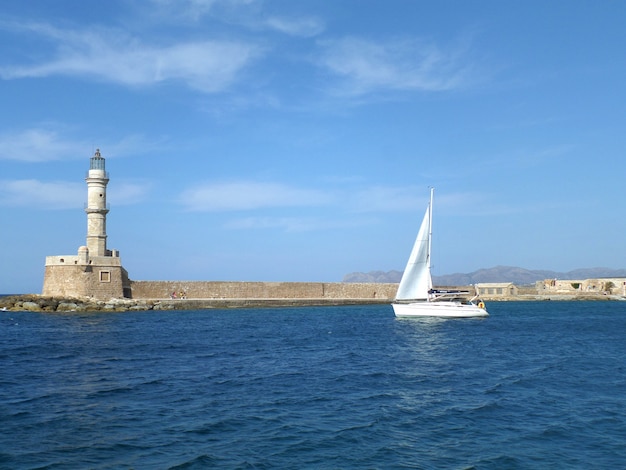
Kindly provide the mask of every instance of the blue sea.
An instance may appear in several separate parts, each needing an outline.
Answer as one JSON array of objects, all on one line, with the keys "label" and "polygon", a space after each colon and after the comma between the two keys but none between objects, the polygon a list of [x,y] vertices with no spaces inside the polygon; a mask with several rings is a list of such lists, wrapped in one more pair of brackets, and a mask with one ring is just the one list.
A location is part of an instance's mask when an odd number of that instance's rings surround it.
[{"label": "blue sea", "polygon": [[344,307],[52,314],[0,312],[0,469],[485,469],[626,469],[626,302],[492,302],[487,305],[492,316],[485,319],[396,319],[389,305]]}]

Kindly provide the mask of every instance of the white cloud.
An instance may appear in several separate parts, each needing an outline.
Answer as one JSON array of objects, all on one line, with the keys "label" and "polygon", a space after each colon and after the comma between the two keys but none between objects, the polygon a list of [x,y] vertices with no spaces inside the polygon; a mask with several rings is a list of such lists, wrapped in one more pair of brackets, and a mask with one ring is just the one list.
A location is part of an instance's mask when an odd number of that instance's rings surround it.
[{"label": "white cloud", "polygon": [[[0,180],[0,205],[10,207],[19,207],[42,210],[83,209],[87,196],[87,188],[85,183],[61,181],[46,182],[34,179],[24,179],[20,180]],[[109,190],[109,201],[117,206],[133,204],[144,200],[151,186],[146,183],[131,183],[127,182],[113,185]]]},{"label": "white cloud", "polygon": [[247,181],[239,182],[215,183],[197,186],[185,191],[180,198],[181,203],[190,211],[207,211],[211,212],[252,210],[264,208],[282,207],[317,206],[329,204],[333,198],[326,191],[296,188],[284,184]]},{"label": "white cloud", "polygon": [[86,189],[84,184],[60,181],[54,182],[44,182],[33,179],[23,179],[25,180],[0,181],[0,205],[15,207],[24,207],[40,209],[74,209],[82,207],[86,198]]},{"label": "white cloud", "polygon": [[223,40],[182,42],[165,46],[145,44],[135,38],[114,30],[65,31],[47,25],[30,24],[22,25],[22,29],[51,39],[56,47],[56,57],[38,64],[24,65],[0,65],[0,78],[12,79],[58,75],[80,76],[132,86],[151,85],[170,80],[181,81],[190,87],[209,93],[224,90],[235,81],[239,72],[263,53],[258,46],[249,43]]},{"label": "white cloud", "polygon": [[191,18],[196,20],[210,12],[219,1],[220,0],[152,0],[152,4],[158,8],[163,13],[172,14]]},{"label": "white cloud", "polygon": [[414,39],[398,39],[383,41],[376,41],[354,37],[348,37],[338,40],[319,41],[323,52],[318,64],[345,80],[343,92],[356,95],[383,90],[402,90],[439,91],[455,89],[466,85],[468,78],[468,68],[464,62],[463,54],[459,51],[447,51],[435,45]]},{"label": "white cloud", "polygon": [[365,219],[343,218],[339,219],[312,217],[248,217],[229,221],[225,224],[225,228],[230,229],[241,229],[245,230],[252,229],[281,229],[288,232],[306,232],[324,230],[359,227],[370,225],[375,222],[370,219]]},{"label": "white cloud", "polygon": [[[312,208],[330,206],[346,213],[356,213],[411,212],[420,211],[427,205],[427,194],[426,185],[422,191],[415,187],[365,186],[358,181],[357,187],[343,183],[338,187],[324,188],[301,188],[282,183],[248,181],[209,183],[196,186],[184,191],[179,199],[180,203],[189,211],[228,212],[291,207]],[[252,223],[257,226],[268,224],[289,225],[291,219],[261,218],[249,218],[239,224]]]},{"label": "white cloud", "polygon": [[267,26],[278,31],[292,36],[305,37],[311,37],[320,34],[324,29],[324,25],[322,21],[317,18],[313,17],[287,18],[285,17],[271,17],[266,20]]},{"label": "white cloud", "polygon": [[315,16],[266,16],[263,11],[263,2],[258,0],[152,0],[151,14],[156,17],[162,22],[174,21],[179,22],[199,22],[208,17],[219,20],[231,25],[239,25],[254,31],[269,29],[292,36],[301,37],[310,37],[320,34],[324,29],[324,22]]},{"label": "white cloud", "polygon": [[85,150],[92,148],[88,143],[68,140],[59,135],[58,131],[38,128],[33,128],[11,133],[0,134],[0,160],[15,160],[29,162],[36,162],[60,160],[70,157],[85,156]]},{"label": "white cloud", "polygon": [[248,7],[258,1],[256,0],[152,0],[152,4],[157,8],[156,14],[162,17],[190,19],[194,21],[197,21],[206,16],[215,12],[218,8],[224,10],[236,9],[240,7]]},{"label": "white cloud", "polygon": [[[143,182],[141,183],[122,182],[118,183],[110,183],[107,197],[110,204],[116,206],[131,205],[145,200],[152,186],[151,184]],[[83,189],[86,196],[86,185]]]},{"label": "white cloud", "polygon": [[232,229],[281,229],[290,232],[302,232],[316,230],[320,228],[321,224],[319,219],[308,217],[249,217],[240,219],[232,220],[225,224],[225,228]]},{"label": "white cloud", "polygon": [[[43,127],[26,129],[0,134],[0,160],[12,160],[26,162],[39,162],[69,160],[90,157],[93,150],[93,144],[85,141],[75,140],[63,135],[62,131]],[[158,148],[160,142],[153,139],[148,140],[141,135],[128,135],[115,142],[104,142],[98,145],[102,150],[103,157],[142,154]]]}]

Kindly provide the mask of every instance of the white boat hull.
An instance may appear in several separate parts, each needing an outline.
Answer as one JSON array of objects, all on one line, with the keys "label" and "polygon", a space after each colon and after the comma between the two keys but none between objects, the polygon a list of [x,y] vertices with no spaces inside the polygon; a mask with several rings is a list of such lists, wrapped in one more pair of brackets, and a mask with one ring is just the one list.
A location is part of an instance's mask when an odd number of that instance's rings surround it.
[{"label": "white boat hull", "polygon": [[438,317],[459,318],[486,317],[489,315],[485,309],[481,308],[476,305],[452,301],[431,302],[423,301],[425,302],[401,303],[392,303],[394,311],[396,317]]}]

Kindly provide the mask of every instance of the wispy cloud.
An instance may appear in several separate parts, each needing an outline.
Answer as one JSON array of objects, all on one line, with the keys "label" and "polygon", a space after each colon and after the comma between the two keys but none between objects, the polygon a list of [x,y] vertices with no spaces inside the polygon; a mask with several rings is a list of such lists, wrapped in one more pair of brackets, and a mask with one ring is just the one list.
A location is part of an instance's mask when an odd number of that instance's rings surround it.
[{"label": "wispy cloud", "polygon": [[208,18],[217,19],[231,25],[236,24],[253,31],[270,30],[296,37],[312,37],[321,33],[325,28],[324,21],[317,16],[307,15],[267,15],[264,11],[264,5],[262,1],[256,0],[152,0],[151,14],[165,22],[171,21],[189,23],[197,23]]},{"label": "wispy cloud", "polygon": [[328,192],[315,189],[306,189],[294,187],[285,184],[248,181],[238,181],[240,182],[211,183],[194,187],[187,190],[181,195],[180,201],[187,210],[214,212],[252,210],[265,208],[280,207],[317,206],[330,204],[334,198]]},{"label": "wispy cloud", "polygon": [[[83,140],[73,139],[62,130],[51,127],[34,127],[0,134],[0,160],[12,160],[26,162],[36,162],[70,160],[90,157],[89,152],[93,150],[94,144]],[[121,156],[142,154],[156,148],[159,144],[159,140],[147,139],[141,135],[127,135],[116,141],[98,142],[98,147],[102,148],[105,158],[112,156],[117,157]]]},{"label": "wispy cloud", "polygon": [[[84,207],[87,195],[87,189],[85,183],[62,181],[55,181],[49,182],[33,179],[21,179],[19,180],[0,180],[0,205],[8,207],[18,207],[41,210],[79,209]],[[150,189],[150,183],[141,183],[124,182],[114,185],[109,201],[116,206],[135,204],[144,200]]]},{"label": "wispy cloud", "polygon": [[277,229],[289,232],[307,232],[323,230],[359,227],[370,225],[374,223],[373,219],[355,218],[344,218],[338,219],[314,217],[247,217],[228,221],[223,228],[238,230],[259,229]]},{"label": "wispy cloud", "polygon": [[209,13],[214,8],[216,4],[220,3],[220,0],[151,0],[152,7],[157,9],[159,14],[163,14],[181,16],[195,20]]},{"label": "wispy cloud", "polygon": [[54,182],[44,182],[33,179],[11,180],[0,181],[0,205],[12,207],[24,207],[40,209],[75,209],[83,206],[86,195],[85,185],[80,183],[60,181]]},{"label": "wispy cloud", "polygon": [[12,132],[7,132],[0,135],[0,160],[14,160],[28,162],[36,162],[60,160],[85,156],[85,152],[90,150],[91,146],[87,142],[73,141],[65,138],[57,131],[41,128],[33,128]]},{"label": "wispy cloud", "polygon": [[[108,201],[114,206],[124,206],[136,204],[145,201],[152,188],[152,184],[148,182],[120,182],[118,183],[111,183],[108,193]],[[86,192],[86,187],[83,187],[83,192]]]},{"label": "wispy cloud", "polygon": [[315,17],[301,17],[293,18],[273,16],[266,19],[265,24],[270,28],[288,35],[300,37],[312,37],[322,33],[325,27],[323,21]]},{"label": "wispy cloud", "polygon": [[249,7],[259,1],[257,0],[151,0],[151,6],[157,10],[155,14],[162,17],[175,18],[197,21],[210,14],[215,14],[216,10],[227,11],[244,7]]},{"label": "wispy cloud", "polygon": [[[278,182],[262,182],[251,180],[247,181],[220,182],[201,184],[184,191],[178,200],[188,211],[225,212],[251,211],[275,208],[308,208],[312,209],[322,207],[332,208],[344,214],[354,214],[377,213],[420,210],[427,203],[426,191],[419,191],[414,187],[389,187],[377,185],[367,187],[361,180],[356,180],[356,184],[341,184],[334,186],[304,188]],[[251,218],[246,220],[253,221],[256,226],[270,224],[287,225],[280,220],[288,221],[292,219],[277,219]]]},{"label": "wispy cloud", "polygon": [[347,94],[358,95],[373,92],[391,90],[442,91],[456,89],[467,85],[470,69],[462,47],[456,50],[446,50],[436,45],[412,38],[396,39],[380,41],[355,37],[348,37],[340,39],[320,41],[321,55],[318,64],[344,80],[340,91]]},{"label": "wispy cloud", "polygon": [[182,42],[167,45],[147,44],[120,31],[94,28],[87,31],[71,30],[62,30],[49,25],[29,23],[20,25],[22,32],[30,32],[51,40],[56,50],[55,56],[36,64],[0,64],[0,77],[6,80],[30,77],[43,77],[55,75],[78,76],[130,86],[145,86],[167,81],[180,81],[195,89],[208,93],[221,91],[227,88],[235,81],[242,70],[263,53],[259,46],[241,41],[213,40]]}]

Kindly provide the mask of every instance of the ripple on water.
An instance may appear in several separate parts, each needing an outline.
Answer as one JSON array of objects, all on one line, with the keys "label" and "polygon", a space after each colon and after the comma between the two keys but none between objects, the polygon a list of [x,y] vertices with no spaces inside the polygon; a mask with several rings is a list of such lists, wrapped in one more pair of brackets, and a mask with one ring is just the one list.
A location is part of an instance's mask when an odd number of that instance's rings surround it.
[{"label": "ripple on water", "polygon": [[626,345],[622,338],[626,320],[621,303],[516,303],[490,304],[491,318],[479,321],[398,321],[388,306],[179,312],[129,312],[122,315],[50,315],[18,313],[14,319],[19,325],[0,329],[0,416],[4,417],[0,443],[0,468],[395,468],[621,468],[626,466],[626,424],[625,367]]}]

